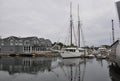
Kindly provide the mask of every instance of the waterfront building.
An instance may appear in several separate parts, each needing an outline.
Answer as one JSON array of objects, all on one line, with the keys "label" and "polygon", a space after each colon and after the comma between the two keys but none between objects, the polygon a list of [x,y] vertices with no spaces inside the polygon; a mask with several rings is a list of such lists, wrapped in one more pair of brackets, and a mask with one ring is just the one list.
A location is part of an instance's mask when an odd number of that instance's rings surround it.
[{"label": "waterfront building", "polygon": [[1,37],[0,42],[0,52],[3,53],[36,53],[42,51],[49,51],[50,47],[51,49],[52,43],[49,39],[40,38],[36,37],[27,37],[23,38],[19,37],[11,36],[10,37],[4,38],[2,39]]}]

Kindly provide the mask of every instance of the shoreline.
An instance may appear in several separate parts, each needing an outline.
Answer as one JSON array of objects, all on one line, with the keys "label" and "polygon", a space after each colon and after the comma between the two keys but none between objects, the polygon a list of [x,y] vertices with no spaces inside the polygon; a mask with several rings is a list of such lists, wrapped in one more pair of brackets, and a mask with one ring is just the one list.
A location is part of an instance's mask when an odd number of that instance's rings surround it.
[{"label": "shoreline", "polygon": [[40,53],[0,53],[0,57],[10,56],[11,57],[57,57],[61,55],[59,53],[51,52],[42,52]]}]

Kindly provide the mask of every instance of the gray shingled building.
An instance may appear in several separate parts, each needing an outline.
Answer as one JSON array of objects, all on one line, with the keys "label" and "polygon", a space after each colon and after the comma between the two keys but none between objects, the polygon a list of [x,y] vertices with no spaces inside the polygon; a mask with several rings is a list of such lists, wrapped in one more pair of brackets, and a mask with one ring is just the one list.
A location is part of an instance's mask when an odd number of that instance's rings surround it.
[{"label": "gray shingled building", "polygon": [[42,51],[49,51],[49,48],[51,48],[52,44],[50,40],[48,39],[33,37],[28,37],[24,38],[12,36],[2,39],[0,39],[0,53],[34,53]]}]

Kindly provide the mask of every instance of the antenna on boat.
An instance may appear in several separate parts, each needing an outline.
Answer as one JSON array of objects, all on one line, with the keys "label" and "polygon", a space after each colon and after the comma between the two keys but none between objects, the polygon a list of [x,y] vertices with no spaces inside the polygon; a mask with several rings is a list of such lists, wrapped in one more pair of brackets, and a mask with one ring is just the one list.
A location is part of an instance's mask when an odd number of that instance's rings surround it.
[{"label": "antenna on boat", "polygon": [[79,3],[78,5],[78,49],[80,46],[80,22],[79,9]]},{"label": "antenna on boat", "polygon": [[70,46],[72,46],[72,28],[73,24],[72,17],[72,2],[70,2]]}]

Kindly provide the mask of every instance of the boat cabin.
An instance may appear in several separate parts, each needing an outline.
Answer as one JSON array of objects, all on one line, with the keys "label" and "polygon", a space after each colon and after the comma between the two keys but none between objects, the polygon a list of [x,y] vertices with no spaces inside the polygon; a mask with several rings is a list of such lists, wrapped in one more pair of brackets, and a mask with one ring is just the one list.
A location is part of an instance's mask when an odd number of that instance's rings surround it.
[{"label": "boat cabin", "polygon": [[78,48],[66,48],[63,50],[70,52],[84,52],[85,50],[86,49]]}]

